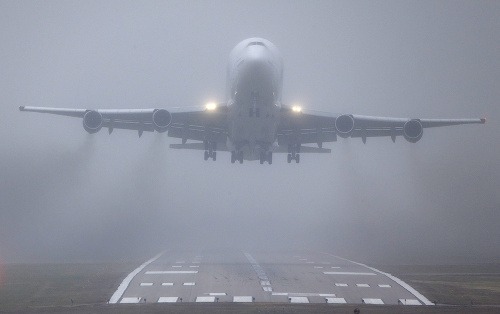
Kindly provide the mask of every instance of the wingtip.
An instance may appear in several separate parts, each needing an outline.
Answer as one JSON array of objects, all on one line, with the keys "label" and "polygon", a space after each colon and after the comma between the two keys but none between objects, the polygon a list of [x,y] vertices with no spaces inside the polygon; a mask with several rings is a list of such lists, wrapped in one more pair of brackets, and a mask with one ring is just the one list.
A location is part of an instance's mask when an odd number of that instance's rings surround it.
[{"label": "wingtip", "polygon": [[26,110],[25,109],[25,106],[19,106],[19,110],[22,111]]},{"label": "wingtip", "polygon": [[485,124],[486,122],[486,118],[482,118],[480,119],[482,124]]}]

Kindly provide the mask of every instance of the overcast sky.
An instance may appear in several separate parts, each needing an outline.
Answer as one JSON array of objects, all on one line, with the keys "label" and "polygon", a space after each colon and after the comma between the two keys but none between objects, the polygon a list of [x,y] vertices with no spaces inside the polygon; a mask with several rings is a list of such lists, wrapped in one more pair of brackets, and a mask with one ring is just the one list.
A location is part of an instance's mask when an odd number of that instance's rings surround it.
[{"label": "overcast sky", "polygon": [[[254,250],[306,248],[325,251],[368,263],[455,263],[499,261],[500,255],[500,1],[57,1],[0,1],[0,262],[143,260],[164,249],[179,247],[189,248],[226,247]],[[210,100],[225,101],[225,67],[231,47],[247,37],[263,37],[273,42],[283,54],[285,65],[283,101],[322,111],[416,118],[488,118],[488,124],[426,129],[421,141],[413,145],[400,138],[393,144],[389,138],[338,141],[329,145],[332,155],[303,155],[300,164],[286,164],[286,155],[275,155],[273,166],[251,162],[231,165],[229,153],[219,153],[217,162],[205,162],[200,151],[169,150],[168,144],[180,142],[165,135],[146,133],[139,139],[135,131],[115,130],[111,136],[104,130],[91,136],[84,132],[81,119],[19,112],[18,105],[81,108],[161,108],[201,105]]]}]

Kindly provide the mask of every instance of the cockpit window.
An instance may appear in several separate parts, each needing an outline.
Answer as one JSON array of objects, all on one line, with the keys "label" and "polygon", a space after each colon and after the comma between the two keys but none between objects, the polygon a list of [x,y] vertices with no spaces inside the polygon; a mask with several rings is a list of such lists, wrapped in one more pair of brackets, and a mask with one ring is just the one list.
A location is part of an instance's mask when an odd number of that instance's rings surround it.
[{"label": "cockpit window", "polygon": [[251,42],[247,45],[249,46],[256,45],[263,46],[265,47],[264,43],[260,42]]}]

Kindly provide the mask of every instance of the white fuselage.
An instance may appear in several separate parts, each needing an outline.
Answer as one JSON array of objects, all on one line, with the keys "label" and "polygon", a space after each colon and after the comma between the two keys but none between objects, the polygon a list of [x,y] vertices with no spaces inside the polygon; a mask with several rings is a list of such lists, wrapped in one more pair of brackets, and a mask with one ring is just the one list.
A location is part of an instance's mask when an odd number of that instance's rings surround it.
[{"label": "white fuselage", "polygon": [[237,151],[242,150],[245,154],[245,159],[257,159],[261,152],[272,151],[276,141],[278,124],[280,119],[281,97],[283,78],[283,63],[280,53],[272,43],[264,39],[258,38],[250,38],[239,43],[231,52],[227,75],[227,87],[229,115],[228,114],[229,131],[227,145],[229,150]]}]

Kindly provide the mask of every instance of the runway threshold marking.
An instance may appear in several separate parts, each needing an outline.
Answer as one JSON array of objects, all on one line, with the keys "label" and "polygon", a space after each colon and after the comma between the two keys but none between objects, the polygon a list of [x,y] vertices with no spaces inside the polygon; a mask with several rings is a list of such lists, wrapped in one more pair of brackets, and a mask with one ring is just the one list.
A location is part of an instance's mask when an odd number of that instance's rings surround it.
[{"label": "runway threshold marking", "polygon": [[141,299],[140,297],[124,297],[120,302],[120,303],[127,304],[135,303],[139,303]]},{"label": "runway threshold marking", "polygon": [[419,300],[426,305],[435,305],[431,302],[424,296],[412,287],[406,283],[402,280],[388,273],[383,272],[375,268],[368,266],[365,264],[360,263],[344,258],[325,252],[320,252],[322,253],[343,260],[353,263],[357,265],[365,267],[373,271],[381,274],[386,276],[404,288],[412,294]]},{"label": "runway threshold marking", "polygon": [[197,297],[195,302],[215,302],[215,297],[213,296],[201,296]]},{"label": "runway threshold marking", "polygon": [[363,298],[362,301],[364,304],[384,304],[384,303],[381,299],[373,298]]},{"label": "runway threshold marking", "polygon": [[309,303],[309,301],[307,297],[289,297],[290,304],[291,303]]},{"label": "runway threshold marking", "polygon": [[174,303],[178,301],[178,297],[160,297],[157,302],[160,303]]},{"label": "runway threshold marking", "polygon": [[253,302],[253,297],[251,296],[234,296],[233,298],[233,302],[238,302],[242,303],[246,302],[250,303]]},{"label": "runway threshold marking", "polygon": [[400,299],[399,298],[398,303],[405,305],[421,305],[421,304],[418,300],[414,299]]},{"label": "runway threshold marking", "polygon": [[112,304],[116,304],[122,296],[123,294],[134,277],[147,266],[159,258],[165,252],[162,252],[157,255],[144,263],[137,268],[129,274],[127,276],[122,282],[119,286],[118,288],[113,294],[110,299],[108,303]]},{"label": "runway threshold marking", "polygon": [[345,299],[343,298],[326,298],[326,303],[328,303],[343,304],[347,303]]},{"label": "runway threshold marking", "polygon": [[315,296],[324,297],[334,297],[337,295],[330,293],[309,293],[291,292],[274,292],[273,291],[272,296],[280,296],[299,297],[317,297]]}]

